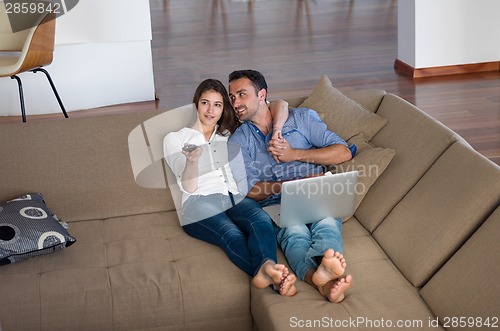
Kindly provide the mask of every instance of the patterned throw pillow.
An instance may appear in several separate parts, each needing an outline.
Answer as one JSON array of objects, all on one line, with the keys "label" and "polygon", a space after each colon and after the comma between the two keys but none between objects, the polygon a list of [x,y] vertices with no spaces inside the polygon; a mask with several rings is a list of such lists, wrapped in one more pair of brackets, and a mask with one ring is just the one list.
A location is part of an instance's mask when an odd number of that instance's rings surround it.
[{"label": "patterned throw pillow", "polygon": [[39,193],[31,193],[0,204],[0,265],[4,265],[19,262],[35,256],[48,254],[60,250],[73,244],[77,240],[70,235],[61,222],[51,212],[43,200],[43,196]]}]

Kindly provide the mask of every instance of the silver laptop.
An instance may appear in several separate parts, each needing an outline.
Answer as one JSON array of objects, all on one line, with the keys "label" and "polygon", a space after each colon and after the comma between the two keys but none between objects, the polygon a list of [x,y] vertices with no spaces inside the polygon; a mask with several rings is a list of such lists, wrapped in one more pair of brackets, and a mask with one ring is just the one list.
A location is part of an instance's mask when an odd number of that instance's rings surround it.
[{"label": "silver laptop", "polygon": [[281,204],[274,205],[263,207],[277,225],[282,228],[302,224],[309,224],[323,219],[327,217],[339,218],[352,216],[354,211],[356,192],[356,187],[358,180],[358,171],[335,174],[328,173],[323,176],[302,179],[284,182],[282,185],[281,198]]}]

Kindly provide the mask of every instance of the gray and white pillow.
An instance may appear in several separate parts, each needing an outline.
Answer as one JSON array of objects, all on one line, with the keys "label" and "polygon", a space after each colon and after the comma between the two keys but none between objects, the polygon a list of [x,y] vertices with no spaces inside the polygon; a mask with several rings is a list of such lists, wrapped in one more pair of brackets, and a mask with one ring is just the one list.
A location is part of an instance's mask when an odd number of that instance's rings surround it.
[{"label": "gray and white pillow", "polygon": [[30,193],[0,204],[0,266],[18,262],[37,256],[47,254],[61,250],[73,244],[77,239],[71,236],[63,225],[51,211],[47,206],[40,193]]}]

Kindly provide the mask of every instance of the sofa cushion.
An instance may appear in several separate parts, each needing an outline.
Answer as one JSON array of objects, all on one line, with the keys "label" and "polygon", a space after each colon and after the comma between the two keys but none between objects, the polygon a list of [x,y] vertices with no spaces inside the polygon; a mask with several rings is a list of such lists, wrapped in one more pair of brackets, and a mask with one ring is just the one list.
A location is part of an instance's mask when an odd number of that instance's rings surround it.
[{"label": "sofa cushion", "polygon": [[327,76],[323,75],[318,83],[314,88],[310,95],[299,107],[304,107],[312,109],[318,112],[320,116],[327,125],[329,129],[333,131],[345,140],[346,140],[362,132],[369,141],[387,122],[388,120],[367,110],[359,104],[347,97],[334,87]]},{"label": "sofa cushion", "polygon": [[370,188],[373,184],[386,168],[394,156],[395,152],[393,149],[378,147],[375,146],[366,141],[363,134],[358,134],[347,141],[349,145],[354,143],[357,147],[357,154],[349,161],[340,164],[327,166],[327,169],[333,173],[340,173],[352,171],[358,171],[359,175],[358,180],[358,184],[356,187],[356,191],[355,210],[357,208]]},{"label": "sofa cushion", "polygon": [[377,112],[390,121],[377,133],[371,141],[374,145],[394,149],[396,154],[386,169],[372,186],[360,205],[355,214],[357,218],[369,231],[373,231],[380,223],[425,173],[442,153],[456,140],[452,131],[442,125],[413,105],[399,97],[392,94],[385,95]]},{"label": "sofa cushion", "polygon": [[0,265],[4,265],[19,262],[37,256],[49,254],[63,249],[73,244],[77,239],[70,235],[66,229],[52,213],[45,203],[41,194],[37,193],[31,193],[0,204]]},{"label": "sofa cushion", "polygon": [[0,141],[13,141],[11,137],[16,137],[15,142],[0,144],[0,155],[9,155],[0,161],[0,173],[11,175],[2,177],[2,188],[0,195],[2,201],[27,192],[43,192],[45,200],[55,214],[69,223],[74,221],[116,217],[143,213],[175,210],[169,190],[161,189],[147,189],[139,187],[134,181],[128,148],[128,136],[132,129],[148,118],[158,114],[157,110],[145,112],[98,116],[79,118],[75,117],[63,120],[31,122],[5,125],[0,131]]},{"label": "sofa cushion", "polygon": [[[394,323],[389,327],[379,329],[403,329],[395,327],[398,321],[418,321],[422,323],[420,328],[416,325],[415,329],[426,329],[428,321],[434,316],[418,294],[392,263],[366,229],[353,217],[343,225],[344,253],[348,265],[346,272],[353,275],[353,284],[347,292],[344,300],[338,304],[333,304],[320,295],[318,291],[302,281],[297,283],[298,292],[294,297],[288,298],[281,297],[269,289],[258,289],[252,288],[252,296],[251,307],[255,322],[259,330],[286,330],[298,328],[313,329],[371,330],[378,328],[368,323],[379,323],[383,319],[388,323]],[[343,326],[335,323],[344,323]]]},{"label": "sofa cushion", "polygon": [[74,329],[76,324],[80,330],[136,330],[151,329],[174,330],[207,330],[211,325],[214,329],[233,330],[236,324],[243,330],[252,330],[252,321],[250,311],[250,283],[247,275],[232,264],[220,248],[188,236],[179,225],[176,212],[170,211],[71,223],[71,233],[79,239],[70,249],[0,268],[0,320],[4,330],[19,330],[23,329],[38,330],[61,329]]},{"label": "sofa cushion", "polygon": [[133,328],[137,329],[164,326],[181,329],[203,325],[208,321],[217,321],[217,325],[236,323],[243,329],[249,329],[251,325],[251,317],[249,313],[249,277],[232,264],[220,248],[188,236],[179,225],[176,212],[172,211],[167,213],[146,215],[106,220],[104,224],[104,239],[106,243],[106,255],[109,267],[110,282],[114,300],[113,304],[116,329]]},{"label": "sofa cushion", "polygon": [[79,328],[90,330],[113,329],[112,308],[112,297],[106,265],[106,249],[103,239],[104,231],[102,220],[71,223],[71,233],[79,239],[70,249],[66,249],[56,254],[51,254],[28,260],[22,263],[5,266],[0,269],[0,307],[0,320],[4,330],[17,330],[74,329],[77,324]]},{"label": "sofa cushion", "polygon": [[373,89],[375,90],[350,90],[342,91],[343,94],[365,108],[371,112],[375,112],[379,108],[381,101],[382,103],[383,98],[387,93],[383,90],[379,90]]},{"label": "sofa cushion", "polygon": [[431,277],[472,234],[500,202],[500,168],[458,140],[440,157],[424,176],[393,210],[373,233],[376,240],[410,282],[417,287],[423,286]]},{"label": "sofa cushion", "polygon": [[[465,317],[469,323],[469,318],[482,318],[483,324],[489,318],[492,324],[496,316],[497,328],[499,324],[500,301],[498,297],[500,290],[500,283],[497,278],[500,273],[500,263],[498,263],[498,253],[500,249],[500,206],[496,210],[463,246],[431,279],[420,292],[423,298],[443,323],[445,317]],[[479,329],[481,325],[476,321],[466,326]]]},{"label": "sofa cushion", "polygon": [[[362,106],[367,110],[374,112],[377,110],[383,98],[387,93],[383,90],[375,90],[350,90],[342,91],[343,94],[354,101]],[[286,100],[291,108],[296,108],[300,106],[308,97],[296,97],[294,98],[287,98]]]}]

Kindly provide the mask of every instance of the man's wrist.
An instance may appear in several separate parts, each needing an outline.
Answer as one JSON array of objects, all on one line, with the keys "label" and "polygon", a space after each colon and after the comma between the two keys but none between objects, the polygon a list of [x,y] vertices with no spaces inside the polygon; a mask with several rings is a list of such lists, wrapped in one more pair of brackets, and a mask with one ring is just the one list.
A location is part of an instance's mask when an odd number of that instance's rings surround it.
[{"label": "man's wrist", "polygon": [[293,149],[293,154],[292,154],[294,162],[295,161],[303,161],[303,160],[305,157],[304,152],[305,154],[305,150],[299,149]]}]

